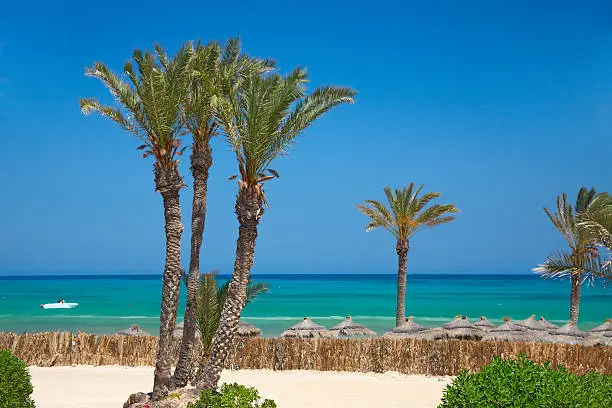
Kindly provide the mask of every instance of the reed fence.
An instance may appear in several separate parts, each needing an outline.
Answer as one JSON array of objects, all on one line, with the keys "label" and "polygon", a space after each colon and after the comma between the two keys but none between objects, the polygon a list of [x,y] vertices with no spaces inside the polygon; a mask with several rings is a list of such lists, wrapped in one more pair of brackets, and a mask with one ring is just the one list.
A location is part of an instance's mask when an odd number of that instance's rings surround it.
[{"label": "reed fence", "polygon": [[[578,375],[594,370],[612,376],[612,347],[587,347],[546,343],[494,342],[454,340],[391,339],[387,338],[359,339],[290,339],[268,338],[240,338],[233,345],[225,368],[238,369],[302,370],[369,372],[394,371],[407,374],[456,375],[460,370],[476,371],[495,356],[509,357],[523,353],[536,362],[550,361],[554,365],[562,365]],[[40,366],[97,365],[154,366],[157,343],[157,337],[103,336],[81,333],[74,336],[69,332],[48,332],[30,334],[0,333],[0,349],[8,349],[27,364]],[[180,340],[174,340],[173,351],[176,362]],[[196,358],[202,358],[202,347],[196,347]]]}]

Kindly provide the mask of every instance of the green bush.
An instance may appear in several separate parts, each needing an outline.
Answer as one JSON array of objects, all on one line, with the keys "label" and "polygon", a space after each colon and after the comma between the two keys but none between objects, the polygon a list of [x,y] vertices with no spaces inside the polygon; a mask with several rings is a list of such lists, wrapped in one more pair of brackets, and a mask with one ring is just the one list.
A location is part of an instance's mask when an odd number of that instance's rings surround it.
[{"label": "green bush", "polygon": [[36,406],[30,396],[33,390],[29,373],[25,364],[18,358],[8,351],[4,350],[0,350],[0,408],[32,408]]},{"label": "green bush", "polygon": [[562,367],[554,368],[547,362],[542,366],[527,359],[525,355],[521,355],[516,359],[502,359],[497,357],[490,363],[484,366],[480,372],[468,375],[465,371],[460,373],[451,385],[446,387],[442,401],[438,408],[482,408],[486,407],[509,408],[519,407],[558,408],[595,408],[612,407],[612,377],[593,372],[582,376],[572,374]]},{"label": "green bush", "polygon": [[260,397],[258,391],[254,388],[249,388],[235,383],[233,384],[223,384],[220,391],[210,390],[206,390],[202,391],[198,400],[194,403],[190,403],[187,408],[277,408],[274,401],[267,399],[260,404]]}]

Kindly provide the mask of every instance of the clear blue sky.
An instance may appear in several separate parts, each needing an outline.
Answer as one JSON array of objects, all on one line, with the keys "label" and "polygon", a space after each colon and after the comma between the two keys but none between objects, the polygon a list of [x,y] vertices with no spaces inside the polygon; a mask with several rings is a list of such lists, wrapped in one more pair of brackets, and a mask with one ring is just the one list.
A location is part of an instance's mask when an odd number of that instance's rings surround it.
[{"label": "clear blue sky", "polygon": [[[607,1],[407,2],[245,2],[49,2],[35,1],[3,3],[0,19],[0,175],[2,182],[0,205],[0,273],[161,273],[163,264],[163,222],[161,197],[154,192],[151,161],[140,159],[137,141],[103,118],[81,116],[77,98],[90,95],[108,100],[108,93],[96,80],[84,77],[84,67],[100,60],[119,71],[134,48],[148,48],[156,41],[172,50],[188,39],[219,40],[240,35],[249,54],[276,58],[283,71],[306,65],[315,85],[324,83],[350,85],[359,91],[358,103],[335,110],[306,132],[290,156],[273,165],[282,175],[266,188],[271,205],[261,224],[254,271],[259,273],[324,272],[395,273],[396,261],[393,238],[385,231],[365,233],[366,220],[354,207],[365,199],[382,199],[384,185],[399,187],[412,181],[425,184],[425,190],[442,192],[442,202],[454,202],[462,210],[455,223],[421,233],[413,239],[408,268],[411,273],[526,273],[562,243],[541,209],[554,204],[555,197],[564,190],[573,198],[581,184],[612,191],[612,8]],[[233,210],[236,186],[226,178],[235,173],[236,162],[221,138],[214,141],[214,164],[211,175],[202,269],[216,267],[228,274],[232,269],[237,227]],[[184,254],[188,254],[191,190],[183,190]],[[192,185],[186,164],[181,166],[187,185]]]}]

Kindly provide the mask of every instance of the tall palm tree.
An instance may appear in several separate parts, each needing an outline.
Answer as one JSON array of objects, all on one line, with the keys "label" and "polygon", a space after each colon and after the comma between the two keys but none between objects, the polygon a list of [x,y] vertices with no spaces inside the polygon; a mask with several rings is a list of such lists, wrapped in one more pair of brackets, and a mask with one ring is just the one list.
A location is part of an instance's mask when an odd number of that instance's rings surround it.
[{"label": "tall palm tree", "polygon": [[552,223],[565,239],[569,246],[569,250],[553,252],[545,261],[546,262],[533,270],[545,278],[570,277],[571,284],[570,297],[570,323],[578,324],[581,289],[584,279],[601,274],[601,266],[598,249],[592,235],[584,228],[578,226],[578,217],[591,209],[596,195],[595,190],[582,187],[579,192],[574,206],[567,201],[567,195],[563,193],[557,197],[557,208],[555,213],[544,207],[544,211]]},{"label": "tall palm tree", "polygon": [[370,223],[366,226],[366,231],[370,231],[376,228],[381,227],[392,233],[396,240],[396,251],[398,258],[397,298],[396,313],[396,326],[403,324],[405,320],[405,297],[406,289],[407,257],[410,247],[410,239],[418,232],[431,227],[453,221],[456,216],[450,215],[459,211],[454,204],[434,204],[428,207],[429,203],[442,195],[437,192],[426,193],[419,197],[423,184],[415,190],[413,182],[406,187],[393,191],[387,186],[384,191],[388,201],[389,207],[376,200],[366,200],[364,205],[357,205],[358,210],[370,218]]},{"label": "tall palm tree", "polygon": [[200,253],[205,225],[207,194],[207,182],[212,161],[211,138],[216,135],[219,125],[214,114],[216,101],[223,95],[226,86],[235,87],[245,72],[252,71],[260,73],[272,68],[271,61],[250,58],[241,52],[240,40],[230,38],[223,47],[214,41],[206,45],[197,44],[191,52],[193,56],[190,66],[190,81],[184,105],[184,122],[193,139],[191,162],[191,170],[193,177],[193,191],[190,258],[183,334],[178,362],[171,381],[171,389],[184,387],[191,376],[193,367],[193,347],[195,342],[197,301]]},{"label": "tall palm tree", "polygon": [[182,227],[179,193],[184,184],[178,169],[178,156],[182,155],[180,135],[182,131],[181,108],[184,99],[187,82],[187,68],[190,58],[189,47],[183,47],[171,60],[162,48],[156,45],[154,53],[135,50],[131,61],[125,62],[124,73],[129,82],[124,81],[102,63],[98,62],[86,70],[86,75],[100,80],[110,91],[115,100],[115,106],[104,105],[94,98],[84,98],[80,100],[80,107],[84,114],[96,112],[116,122],[120,127],[136,136],[143,144],[137,148],[144,151],[143,158],[150,156],[154,158],[154,178],[156,191],[161,193],[164,207],[166,242],[166,255],[162,286],[162,293],[160,323],[160,334],[154,379],[154,398],[158,399],[166,393],[169,384],[171,365],[170,343],[175,322],[179,295],[181,266],[180,257]]},{"label": "tall palm tree", "polygon": [[327,86],[319,88],[307,97],[305,87],[307,76],[303,69],[297,68],[285,77],[273,72],[263,75],[251,74],[245,77],[233,96],[223,100],[218,108],[218,116],[224,132],[231,147],[237,156],[239,173],[238,188],[235,209],[239,224],[234,270],[228,289],[227,296],[208,361],[202,363],[196,377],[197,387],[211,389],[216,387],[246,300],[246,290],[253,261],[259,221],[263,214],[266,200],[263,188],[265,182],[279,176],[269,167],[278,156],[284,154],[299,134],[315,120],[334,107],[343,103],[352,103],[355,92],[348,88]]}]

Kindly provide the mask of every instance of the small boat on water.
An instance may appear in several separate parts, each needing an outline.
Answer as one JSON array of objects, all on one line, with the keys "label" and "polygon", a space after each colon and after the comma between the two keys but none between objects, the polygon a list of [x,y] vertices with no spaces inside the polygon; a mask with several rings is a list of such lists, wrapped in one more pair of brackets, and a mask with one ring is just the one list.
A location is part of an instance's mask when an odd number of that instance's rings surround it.
[{"label": "small boat on water", "polygon": [[41,304],[40,307],[44,309],[69,309],[74,308],[78,306],[78,303],[75,303],[57,302],[55,303]]}]

